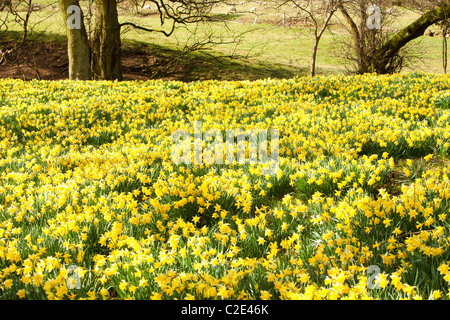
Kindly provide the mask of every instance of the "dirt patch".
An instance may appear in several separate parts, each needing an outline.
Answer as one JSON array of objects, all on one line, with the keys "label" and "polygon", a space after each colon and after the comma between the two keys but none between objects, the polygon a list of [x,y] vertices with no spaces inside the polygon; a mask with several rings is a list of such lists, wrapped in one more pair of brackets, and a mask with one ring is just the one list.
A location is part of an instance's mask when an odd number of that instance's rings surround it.
[{"label": "dirt patch", "polygon": [[[12,52],[6,54],[6,58],[3,64],[0,65],[0,77],[28,80],[36,79],[47,80],[57,80],[68,79],[68,66],[67,45],[63,43],[49,42],[28,42]],[[146,80],[154,78],[173,79],[183,80],[183,67],[174,63],[170,64],[170,62],[164,55],[153,52],[143,47],[129,47],[125,46],[122,50],[122,54],[123,76],[124,80]],[[14,47],[15,43],[11,42],[2,43],[3,52],[7,52]]]},{"label": "dirt patch", "polygon": [[[297,70],[288,69],[283,65],[250,62],[239,58],[222,57],[214,55],[210,52],[204,53],[199,52],[187,54],[183,54],[179,51],[163,47],[135,42],[124,42],[122,46],[121,56],[122,64],[123,80],[148,80],[152,79],[175,80],[187,82],[202,80],[254,80],[266,78],[291,78],[306,71],[301,69]],[[6,59],[0,66],[0,78],[10,78],[28,80],[36,79],[45,80],[59,80],[68,79],[68,67],[67,44],[62,39],[45,41],[40,40],[30,40],[18,49],[6,54]],[[0,42],[0,48],[3,52],[7,52],[17,44],[13,40]]]},{"label": "dirt patch", "polygon": [[67,49],[61,44],[49,42],[47,43],[26,43],[11,52],[10,51],[16,44],[12,42],[7,42],[2,44],[3,52],[7,52],[4,63],[0,65],[0,77],[5,78],[10,78],[28,80],[36,79],[49,80],[68,79],[68,66]]}]

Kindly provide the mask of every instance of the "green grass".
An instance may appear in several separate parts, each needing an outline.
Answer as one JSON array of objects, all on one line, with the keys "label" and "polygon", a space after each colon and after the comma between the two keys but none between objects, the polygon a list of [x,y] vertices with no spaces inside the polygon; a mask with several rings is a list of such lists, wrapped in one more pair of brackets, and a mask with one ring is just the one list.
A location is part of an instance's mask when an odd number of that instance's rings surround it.
[{"label": "green grass", "polygon": [[[270,23],[281,19],[279,12],[271,12],[261,6],[257,7],[259,11],[258,23],[253,24],[254,15],[248,13],[231,15],[227,14],[228,6],[219,6],[213,10],[214,16],[226,20],[226,25],[221,22],[210,22],[200,25],[191,25],[177,29],[169,38],[158,32],[145,32],[130,28],[122,28],[122,40],[125,45],[136,43],[141,44],[152,52],[157,52],[170,59],[182,50],[186,44],[191,44],[195,41],[202,41],[211,35],[226,42],[236,37],[238,42],[206,46],[202,51],[190,55],[191,59],[184,59],[182,63],[192,64],[192,73],[199,75],[197,79],[209,79],[217,77],[221,81],[220,73],[213,70],[221,70],[229,79],[288,78],[309,75],[313,42],[313,34],[312,29],[281,26]],[[350,62],[342,58],[338,44],[349,36],[347,31],[336,22],[343,18],[338,13],[333,21],[331,31],[327,30],[320,42],[316,66],[318,75],[347,74],[353,69]],[[443,73],[441,53],[442,47],[442,39],[437,37],[421,37],[412,42],[416,58],[403,72],[417,71],[422,72]],[[30,38],[39,41],[50,39],[54,41],[65,41],[65,29],[59,10],[48,9],[33,13],[30,20]],[[170,21],[161,26],[158,15],[139,15],[121,11],[119,18],[120,22],[131,21],[137,24],[158,30],[170,31]],[[398,18],[393,22],[393,27],[401,28],[415,20],[420,15],[402,9]],[[20,25],[11,22],[8,30],[16,33],[3,35],[18,40],[20,36]],[[226,57],[232,55],[238,57],[233,61],[226,63],[218,57]],[[245,4],[240,10],[249,11],[251,4]],[[43,5],[53,3],[49,0],[40,0]],[[0,12],[0,19],[6,13]]]}]

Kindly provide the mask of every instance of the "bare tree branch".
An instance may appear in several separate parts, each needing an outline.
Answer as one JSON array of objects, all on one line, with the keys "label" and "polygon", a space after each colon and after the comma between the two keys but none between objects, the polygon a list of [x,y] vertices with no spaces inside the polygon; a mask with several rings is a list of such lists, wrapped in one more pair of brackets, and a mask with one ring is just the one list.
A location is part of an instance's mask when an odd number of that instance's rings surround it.
[{"label": "bare tree branch", "polygon": [[120,24],[120,27],[129,26],[130,26],[136,29],[141,30],[148,32],[157,32],[162,33],[167,37],[168,37],[173,34],[173,33],[175,29],[175,24],[172,24],[172,27],[169,33],[163,30],[157,30],[139,26],[131,22],[125,22]]}]

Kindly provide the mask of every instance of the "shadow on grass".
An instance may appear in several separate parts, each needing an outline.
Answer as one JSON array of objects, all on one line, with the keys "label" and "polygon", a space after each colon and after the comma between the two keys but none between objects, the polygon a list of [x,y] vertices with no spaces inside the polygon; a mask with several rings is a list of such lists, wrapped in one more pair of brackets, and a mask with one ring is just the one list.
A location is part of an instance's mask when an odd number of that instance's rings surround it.
[{"label": "shadow on grass", "polygon": [[[197,51],[187,54],[172,48],[126,39],[122,41],[122,63],[124,80],[148,80],[152,79],[175,80],[189,82],[203,80],[255,80],[267,78],[281,79],[308,75],[308,67],[296,67],[274,63],[263,63],[251,58],[225,56],[216,50]],[[68,79],[67,37],[49,33],[36,33],[29,36],[25,46],[16,53],[16,57],[5,62],[0,70],[0,78],[19,78],[27,80],[35,79],[50,80]],[[21,41],[22,33],[13,31],[7,31],[1,34],[0,48],[11,48]]]},{"label": "shadow on grass", "polygon": [[[187,54],[183,54],[181,51],[166,47],[135,41],[123,41],[123,60],[124,74],[129,73],[133,73],[141,68],[141,75],[145,74],[146,78],[161,79],[170,79],[188,82],[202,80],[254,80],[266,78],[290,78],[307,75],[308,71],[308,67],[300,68],[290,67],[274,63],[270,64],[258,62],[251,58],[222,56],[219,52],[211,50],[205,51],[198,51]],[[135,64],[139,60],[141,64]]]}]

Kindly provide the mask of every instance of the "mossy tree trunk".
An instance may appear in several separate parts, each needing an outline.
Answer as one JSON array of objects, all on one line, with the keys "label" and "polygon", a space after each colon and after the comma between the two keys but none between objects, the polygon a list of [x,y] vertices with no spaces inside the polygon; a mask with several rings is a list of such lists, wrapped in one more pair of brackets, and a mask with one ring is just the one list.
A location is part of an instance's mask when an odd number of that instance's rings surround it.
[{"label": "mossy tree trunk", "polygon": [[94,79],[109,80],[122,80],[121,52],[120,27],[118,19],[117,4],[116,0],[96,0],[95,7],[95,23],[93,39],[92,66],[92,70],[94,74]]},{"label": "mossy tree trunk", "polygon": [[[78,0],[59,0],[60,8],[67,31],[68,50],[69,70],[69,80],[91,80],[90,59],[90,50],[89,43],[84,23],[83,14]],[[79,11],[68,11],[69,6],[75,6]],[[69,27],[70,24],[73,27]]]}]

